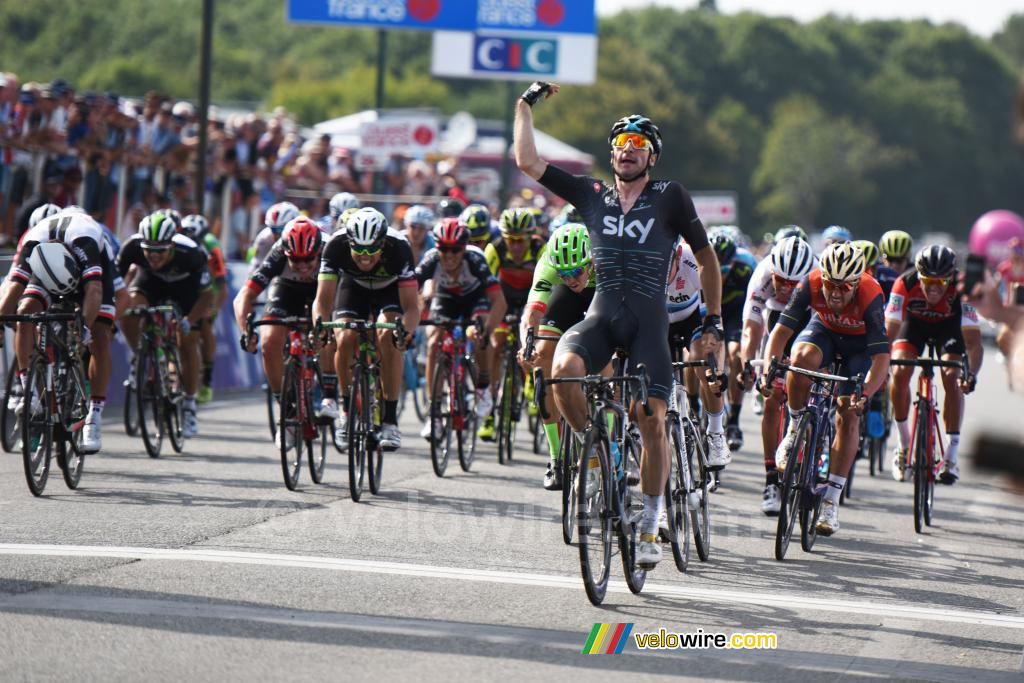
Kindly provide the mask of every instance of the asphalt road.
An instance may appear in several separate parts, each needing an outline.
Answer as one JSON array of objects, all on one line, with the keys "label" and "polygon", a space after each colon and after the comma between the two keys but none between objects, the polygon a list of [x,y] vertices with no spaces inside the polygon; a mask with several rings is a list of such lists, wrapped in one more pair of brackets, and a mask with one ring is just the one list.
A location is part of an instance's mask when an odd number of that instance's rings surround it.
[{"label": "asphalt road", "polygon": [[[149,459],[137,438],[125,437],[117,414],[108,415],[103,453],[89,458],[79,491],[67,491],[55,468],[44,497],[32,498],[24,482],[19,454],[0,456],[0,680],[157,680],[364,678],[372,675],[446,681],[621,674],[640,679],[669,676],[731,680],[879,677],[912,680],[1019,680],[1024,631],[1024,510],[999,480],[972,470],[969,444],[983,431],[1021,432],[1024,397],[1011,396],[991,355],[978,394],[969,400],[961,484],[937,491],[935,524],[922,535],[913,533],[911,485],[871,477],[861,462],[853,499],[841,510],[841,531],[805,554],[795,544],[784,563],[773,559],[774,521],[759,512],[763,477],[756,418],[746,405],[742,420],[747,439],[713,497],[713,546],[710,560],[680,575],[669,559],[650,574],[642,595],[629,594],[617,563],[604,607],[592,607],[583,592],[576,549],[561,543],[558,496],[540,488],[544,458],[519,451],[512,466],[498,466],[493,445],[484,446],[469,475],[453,463],[444,479],[435,478],[410,410],[402,418],[406,447],[386,457],[383,492],[354,504],[348,495],[346,461],[333,452],[324,485],[312,484],[304,468],[299,492],[285,490],[259,394],[224,395],[201,411],[202,436],[188,442],[185,454]],[[622,655],[581,655],[595,622],[629,622],[636,633],[775,633],[775,650],[698,649],[639,652],[631,638]]]}]

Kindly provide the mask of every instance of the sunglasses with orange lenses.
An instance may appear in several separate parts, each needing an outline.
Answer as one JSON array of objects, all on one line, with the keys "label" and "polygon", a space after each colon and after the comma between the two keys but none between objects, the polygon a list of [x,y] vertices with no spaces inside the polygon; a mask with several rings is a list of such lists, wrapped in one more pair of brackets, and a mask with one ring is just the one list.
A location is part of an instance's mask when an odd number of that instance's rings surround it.
[{"label": "sunglasses with orange lenses", "polygon": [[800,284],[800,280],[792,280],[781,277],[777,275],[773,275],[774,281],[777,287],[794,288]]},{"label": "sunglasses with orange lenses", "polygon": [[924,287],[941,287],[943,288],[948,287],[951,281],[951,277],[939,277],[919,276],[919,280],[923,288]]},{"label": "sunglasses with orange lenses", "polygon": [[620,133],[613,137],[611,145],[615,148],[623,148],[630,144],[637,150],[644,150],[642,149],[652,150],[653,146],[650,140],[645,136],[641,134],[624,132]]},{"label": "sunglasses with orange lenses", "polygon": [[854,288],[856,283],[850,282],[837,282],[823,278],[822,281],[824,287],[830,290],[837,291],[845,293],[850,291]]}]

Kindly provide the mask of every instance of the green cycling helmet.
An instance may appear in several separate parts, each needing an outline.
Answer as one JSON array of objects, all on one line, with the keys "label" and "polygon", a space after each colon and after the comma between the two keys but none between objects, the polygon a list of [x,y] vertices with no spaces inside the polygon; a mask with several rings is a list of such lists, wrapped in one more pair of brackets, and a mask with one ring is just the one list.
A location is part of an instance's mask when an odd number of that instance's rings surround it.
[{"label": "green cycling helmet", "polygon": [[880,259],[880,253],[878,247],[871,240],[856,240],[854,244],[859,247],[864,255],[867,268],[872,268],[876,266]]},{"label": "green cycling helmet", "polygon": [[533,233],[536,227],[535,215],[530,210],[523,208],[515,208],[513,209],[507,209],[502,212],[500,218],[500,230],[502,234],[506,236],[511,235],[515,236]]},{"label": "green cycling helmet", "polygon": [[556,229],[549,240],[547,250],[547,257],[551,266],[558,270],[566,270],[584,267],[591,263],[591,254],[589,234],[585,225],[578,223],[568,223]]},{"label": "green cycling helmet", "polygon": [[881,238],[879,245],[881,251],[887,258],[894,259],[901,259],[909,256],[912,246],[912,236],[903,230],[891,230],[884,233]]}]

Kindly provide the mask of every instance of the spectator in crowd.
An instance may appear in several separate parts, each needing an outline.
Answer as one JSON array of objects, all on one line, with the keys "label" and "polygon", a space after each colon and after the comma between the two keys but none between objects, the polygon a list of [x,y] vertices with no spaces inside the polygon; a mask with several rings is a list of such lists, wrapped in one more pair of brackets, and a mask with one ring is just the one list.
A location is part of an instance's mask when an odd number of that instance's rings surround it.
[{"label": "spectator in crowd", "polygon": [[31,215],[37,208],[45,204],[50,203],[61,205],[61,198],[64,193],[64,173],[55,161],[49,161],[44,170],[42,182],[38,191],[26,200],[21,206],[15,222],[15,243],[27,229]]},{"label": "spectator in crowd", "polygon": [[330,183],[337,186],[339,191],[348,192],[355,194],[369,191],[369,187],[364,187],[362,175],[356,167],[352,152],[347,148],[338,146],[334,149],[328,164],[328,176]]}]

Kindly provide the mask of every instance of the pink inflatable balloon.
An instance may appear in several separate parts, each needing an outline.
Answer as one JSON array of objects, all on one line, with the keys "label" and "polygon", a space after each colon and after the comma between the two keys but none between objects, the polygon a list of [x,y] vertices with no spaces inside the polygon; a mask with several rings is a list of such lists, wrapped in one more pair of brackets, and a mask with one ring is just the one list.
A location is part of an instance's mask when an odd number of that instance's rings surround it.
[{"label": "pink inflatable balloon", "polygon": [[969,242],[969,248],[972,253],[985,256],[989,266],[994,267],[999,263],[1007,258],[1009,253],[1007,243],[1015,237],[1024,239],[1024,218],[1014,212],[1006,210],[993,210],[982,215],[975,223],[970,231]]}]

